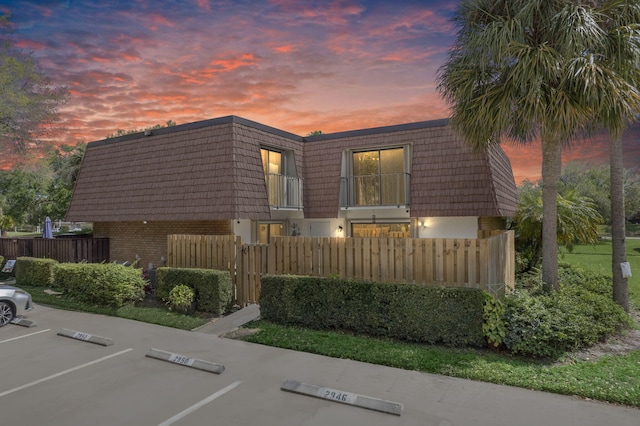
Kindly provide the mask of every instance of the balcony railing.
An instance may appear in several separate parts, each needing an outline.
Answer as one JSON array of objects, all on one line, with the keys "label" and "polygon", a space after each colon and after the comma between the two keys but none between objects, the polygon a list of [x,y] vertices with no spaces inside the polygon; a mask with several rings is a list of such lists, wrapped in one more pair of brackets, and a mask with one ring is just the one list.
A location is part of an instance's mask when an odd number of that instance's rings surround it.
[{"label": "balcony railing", "polygon": [[349,207],[384,206],[404,206],[409,205],[410,173],[392,173],[390,174],[366,175],[341,177],[340,202],[340,206],[344,208]]},{"label": "balcony railing", "polygon": [[269,203],[272,208],[295,209],[303,209],[303,179],[296,177],[288,176],[277,174],[268,174],[265,176],[268,193]]}]

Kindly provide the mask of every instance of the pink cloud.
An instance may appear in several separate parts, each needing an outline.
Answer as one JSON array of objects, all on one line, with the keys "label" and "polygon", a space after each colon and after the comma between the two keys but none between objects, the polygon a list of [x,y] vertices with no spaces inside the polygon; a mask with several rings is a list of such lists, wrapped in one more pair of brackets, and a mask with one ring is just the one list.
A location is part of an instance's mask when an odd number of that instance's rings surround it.
[{"label": "pink cloud", "polygon": [[198,7],[199,7],[205,10],[209,11],[211,10],[211,6],[209,0],[195,0]]},{"label": "pink cloud", "polygon": [[47,46],[46,44],[38,41],[24,39],[16,42],[16,45],[18,48],[30,50],[42,50],[46,48]]},{"label": "pink cloud", "polygon": [[158,31],[159,27],[162,26],[174,28],[176,24],[164,16],[158,13],[150,12],[148,13],[142,13],[138,15],[139,19],[144,22],[144,25],[153,31]]}]

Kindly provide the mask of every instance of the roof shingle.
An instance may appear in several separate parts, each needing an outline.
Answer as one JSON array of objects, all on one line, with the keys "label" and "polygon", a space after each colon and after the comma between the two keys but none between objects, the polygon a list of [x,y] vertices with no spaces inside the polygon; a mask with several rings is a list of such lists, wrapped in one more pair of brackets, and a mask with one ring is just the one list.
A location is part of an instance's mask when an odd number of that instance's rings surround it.
[{"label": "roof shingle", "polygon": [[499,146],[493,146],[484,153],[474,152],[448,125],[447,119],[314,136],[304,138],[270,127],[234,116],[220,118],[155,130],[148,137],[141,133],[88,143],[66,220],[102,222],[147,220],[162,221],[242,219],[266,220],[271,218],[259,147],[270,147],[294,152],[296,175],[304,178],[304,216],[310,218],[338,217],[340,180],[344,152],[351,150],[403,146],[410,146],[412,150],[411,179],[411,216],[510,216],[514,214],[517,201],[515,185],[509,160]]}]

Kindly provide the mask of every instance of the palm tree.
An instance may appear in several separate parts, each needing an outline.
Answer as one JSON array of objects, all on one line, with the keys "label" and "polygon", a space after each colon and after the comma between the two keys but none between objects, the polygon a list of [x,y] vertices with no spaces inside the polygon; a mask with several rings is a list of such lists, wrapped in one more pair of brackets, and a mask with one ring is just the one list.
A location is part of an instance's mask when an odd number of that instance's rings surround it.
[{"label": "palm tree", "polygon": [[542,244],[542,276],[546,291],[557,290],[558,284],[557,234],[557,196],[561,167],[561,154],[563,146],[587,130],[593,115],[593,106],[579,89],[589,76],[571,65],[585,56],[585,52],[597,52],[605,48],[606,33],[599,25],[598,3],[576,0],[468,0],[463,3],[454,19],[459,28],[456,41],[446,64],[440,69],[438,89],[452,105],[452,123],[464,138],[480,149],[499,142],[502,136],[524,144],[539,136],[542,148],[543,215]]},{"label": "palm tree", "polygon": [[[640,0],[611,0],[603,3],[602,25],[607,31],[607,52],[598,56],[591,67],[593,78],[603,80],[586,89],[598,107],[598,121],[610,132],[610,186],[612,237],[613,298],[625,311],[629,310],[627,278],[622,275],[621,263],[626,262],[625,225],[624,175],[622,136],[628,123],[640,113],[640,24]],[[594,93],[593,86],[606,88],[599,93]]]},{"label": "palm tree", "polygon": [[[571,251],[576,243],[590,244],[594,245],[598,243],[598,225],[604,221],[591,198],[580,195],[573,189],[557,195],[558,205],[557,221],[558,225],[558,244],[565,247]],[[525,252],[532,267],[536,266],[540,260],[541,250],[540,244],[542,233],[543,206],[540,186],[528,183],[521,187],[519,193],[518,212],[515,219],[516,229],[516,245],[519,246],[519,250]]]}]

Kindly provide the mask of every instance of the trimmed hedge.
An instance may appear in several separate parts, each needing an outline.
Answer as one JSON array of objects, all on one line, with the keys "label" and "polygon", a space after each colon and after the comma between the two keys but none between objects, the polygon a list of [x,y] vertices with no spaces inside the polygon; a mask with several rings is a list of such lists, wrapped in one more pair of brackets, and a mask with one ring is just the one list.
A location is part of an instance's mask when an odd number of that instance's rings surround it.
[{"label": "trimmed hedge", "polygon": [[577,268],[561,267],[559,271],[559,290],[550,294],[543,293],[540,271],[536,271],[523,278],[522,286],[530,291],[519,290],[505,299],[506,311],[503,318],[506,331],[503,342],[507,349],[513,353],[537,357],[549,357],[556,358],[566,353],[590,346],[614,334],[622,328],[631,326],[630,316],[612,300],[612,282],[611,277]]},{"label": "trimmed hedge", "polygon": [[107,306],[120,307],[127,302],[141,300],[144,296],[144,287],[146,283],[143,279],[139,269],[111,263],[107,264],[61,263],[54,266],[54,286],[63,290],[71,297],[79,301],[100,306]]},{"label": "trimmed hedge", "polygon": [[16,285],[22,285],[40,287],[47,287],[52,285],[54,277],[54,266],[59,263],[54,259],[49,259],[26,257],[18,257],[16,260],[15,271]]},{"label": "trimmed hedge", "polygon": [[189,286],[194,290],[196,297],[196,310],[203,312],[209,312],[221,315],[231,310],[233,300],[232,295],[232,285],[230,275],[228,271],[223,271],[207,269],[162,267],[157,269],[156,274],[156,281],[155,296],[163,300],[168,300],[170,291],[176,286],[181,284]]},{"label": "trimmed hedge", "polygon": [[482,328],[484,296],[482,290],[461,288],[430,287],[421,285],[378,283],[317,277],[287,276],[266,276],[261,279],[261,317],[265,320],[284,325],[296,325],[317,329],[339,329],[372,336],[380,336],[409,341],[433,344],[439,343],[454,346],[486,346]]}]

